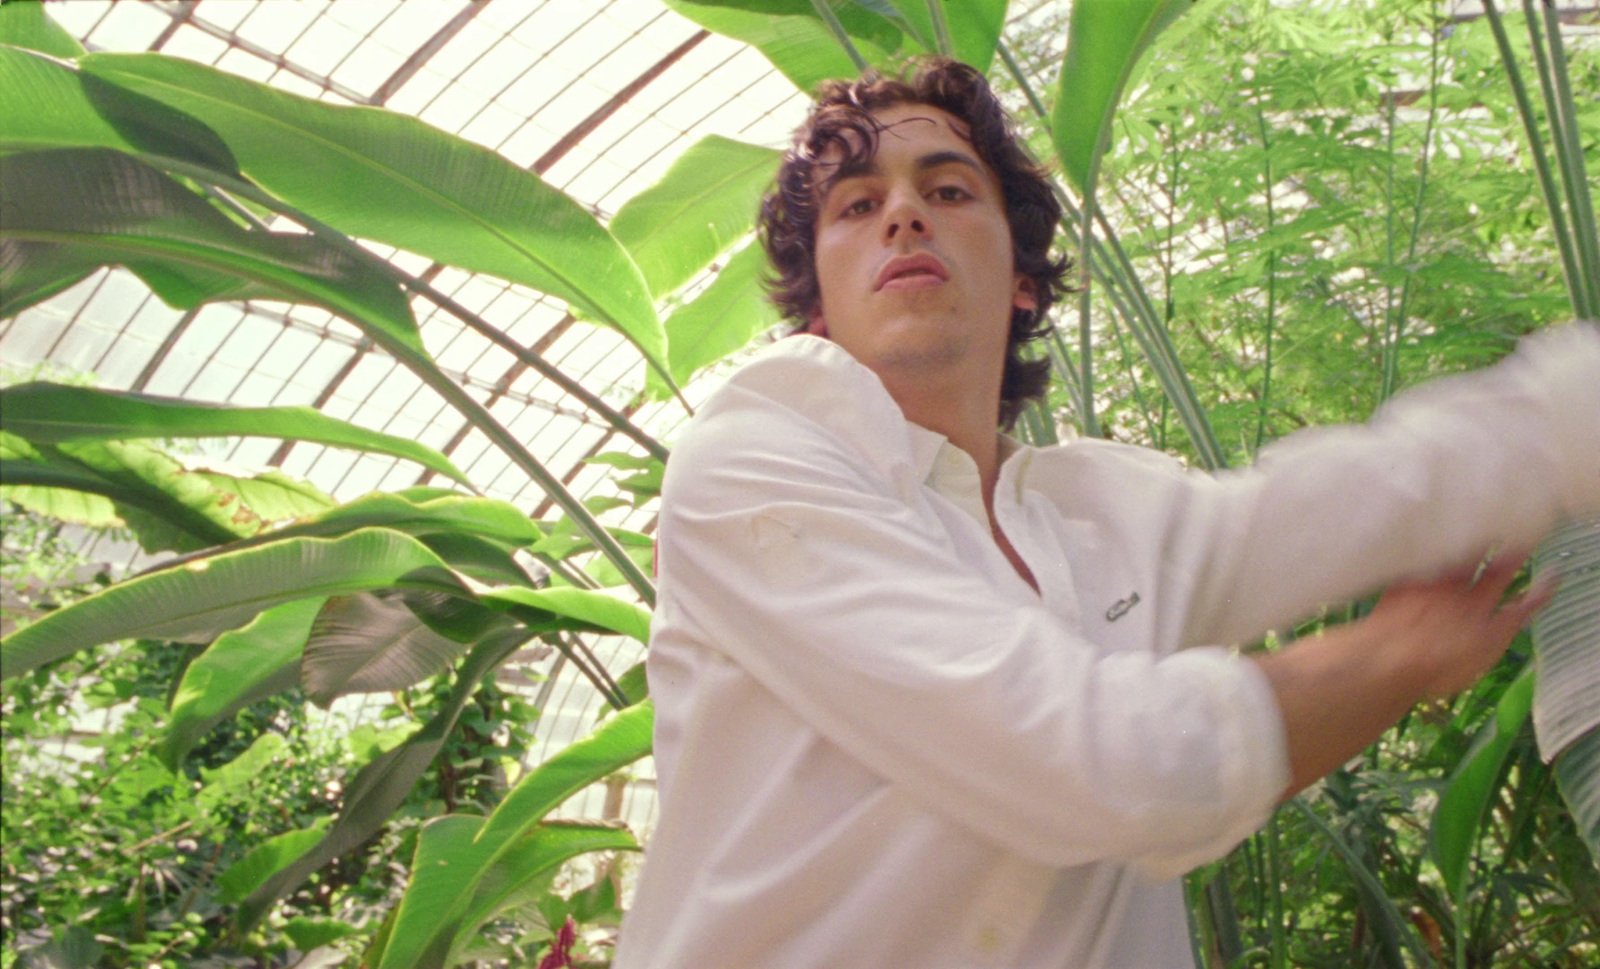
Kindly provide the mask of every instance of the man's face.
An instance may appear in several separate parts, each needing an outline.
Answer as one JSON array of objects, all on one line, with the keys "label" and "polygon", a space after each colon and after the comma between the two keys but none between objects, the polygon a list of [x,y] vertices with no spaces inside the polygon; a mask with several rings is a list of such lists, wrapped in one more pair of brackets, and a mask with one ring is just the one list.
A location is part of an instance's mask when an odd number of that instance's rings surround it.
[{"label": "man's face", "polygon": [[862,168],[843,170],[823,199],[816,227],[816,265],[822,305],[810,320],[810,331],[828,337],[885,379],[957,369],[964,379],[999,382],[1013,305],[1032,309],[1032,282],[1014,273],[1012,244],[999,181],[964,137],[965,126],[948,113],[928,105],[904,104],[873,113],[881,126],[876,154]]}]

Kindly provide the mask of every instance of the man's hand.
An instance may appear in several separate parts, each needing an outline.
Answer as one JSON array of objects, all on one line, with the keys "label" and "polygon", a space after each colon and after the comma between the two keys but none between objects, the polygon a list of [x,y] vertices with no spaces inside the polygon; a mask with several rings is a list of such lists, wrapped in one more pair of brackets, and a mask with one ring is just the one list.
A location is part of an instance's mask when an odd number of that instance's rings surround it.
[{"label": "man's hand", "polygon": [[1448,697],[1472,685],[1498,661],[1517,632],[1552,598],[1554,585],[1536,584],[1520,595],[1506,600],[1504,594],[1525,561],[1525,554],[1502,553],[1480,571],[1474,565],[1429,581],[1400,582],[1390,586],[1365,622],[1372,624],[1382,640],[1381,648],[1390,651],[1401,667],[1409,667],[1423,698]]},{"label": "man's hand", "polygon": [[1254,657],[1273,687],[1285,725],[1292,778],[1285,799],[1339,766],[1374,740],[1422,698],[1448,696],[1474,683],[1501,657],[1518,630],[1549,600],[1554,588],[1542,585],[1504,602],[1504,595],[1525,556],[1502,554],[1480,570],[1474,565],[1430,581],[1397,583],[1388,590],[1368,618],[1295,643],[1281,652]]}]

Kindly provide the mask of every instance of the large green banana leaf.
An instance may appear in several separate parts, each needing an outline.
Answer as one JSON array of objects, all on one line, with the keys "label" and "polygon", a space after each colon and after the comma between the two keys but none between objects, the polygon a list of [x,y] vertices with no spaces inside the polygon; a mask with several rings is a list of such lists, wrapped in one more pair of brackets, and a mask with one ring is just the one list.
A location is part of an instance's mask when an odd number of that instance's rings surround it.
[{"label": "large green banana leaf", "polygon": [[481,864],[482,857],[495,853],[489,844],[477,839],[485,820],[476,816],[449,815],[428,821],[420,833],[411,868],[411,878],[395,914],[395,921],[381,948],[367,953],[362,964],[397,969],[454,965],[481,925],[516,901],[547,890],[559,866],[573,857],[594,851],[639,850],[638,843],[626,829],[603,825],[576,823],[539,824],[488,864]]},{"label": "large green banana leaf", "polygon": [[382,967],[407,967],[429,964],[428,953],[447,951],[478,927],[462,916],[471,909],[479,885],[495,864],[533,833],[546,814],[576,792],[650,753],[654,709],[647,701],[614,715],[587,737],[568,746],[524,777],[468,840],[460,841],[447,896],[429,879],[415,878],[402,901],[382,962]]},{"label": "large green banana leaf", "polygon": [[1554,761],[1558,784],[1596,864],[1600,867],[1600,518],[1568,525],[1547,538],[1535,556],[1535,571],[1556,573],[1561,583],[1552,602],[1535,618],[1532,626],[1537,668],[1537,684],[1532,713],[1542,757]]},{"label": "large green banana leaf", "polygon": [[1482,821],[1499,786],[1505,764],[1516,736],[1527,719],[1531,708],[1534,688],[1534,671],[1531,663],[1503,692],[1493,715],[1481,729],[1469,750],[1458,762],[1435,810],[1431,834],[1431,842],[1451,898],[1462,899],[1470,859],[1477,842]]},{"label": "large green banana leaf", "polygon": [[[682,385],[698,370],[748,345],[753,337],[779,322],[779,313],[766,296],[763,281],[768,269],[764,248],[758,243],[751,243],[728,259],[711,284],[693,300],[674,311],[665,322],[670,351],[673,379]],[[653,396],[663,400],[671,390],[653,374],[649,377],[649,386]]]},{"label": "large green banana leaf", "polygon": [[79,59],[84,73],[157,100],[204,122],[223,137],[246,176],[292,206],[351,235],[383,242],[455,266],[496,276],[563,298],[582,314],[614,324],[645,353],[665,366],[665,341],[645,284],[622,246],[577,202],[490,150],[438,130],[414,118],[378,109],[332,105],[292,94],[189,61],[152,54],[92,54]]},{"label": "large green banana leaf", "polygon": [[0,236],[28,241],[70,243],[110,264],[129,259],[166,260],[250,279],[277,289],[283,299],[320,305],[417,354],[425,354],[408,302],[392,282],[343,250],[313,236],[249,231],[237,225],[181,184],[125,154],[103,149],[65,149],[0,156],[0,180],[7,197],[7,214]]},{"label": "large green banana leaf", "polygon": [[314,620],[324,601],[320,596],[286,602],[263,611],[245,627],[222,634],[185,669],[172,698],[158,754],[164,764],[176,774],[189,750],[212,728],[250,704],[293,687],[298,682],[300,657]]},{"label": "large green banana leaf", "polygon": [[332,597],[327,601],[308,630],[299,676],[308,698],[325,709],[339,696],[404,689],[442,670],[466,651],[469,645],[436,632],[412,611],[399,595],[390,592]]},{"label": "large green banana leaf", "polygon": [[1092,196],[1100,159],[1106,148],[1114,114],[1130,76],[1155,37],[1196,1],[1192,0],[1075,0],[1070,17],[1067,52],[1059,76],[1058,92],[1052,115],[1052,134],[1063,169],[1083,196]]},{"label": "large green banana leaf", "polygon": [[939,6],[948,30],[951,56],[986,73],[990,68],[1004,25],[1009,0],[877,0],[862,5],[875,7],[884,2],[900,16],[902,22],[923,47],[930,51],[940,49],[939,32],[934,23],[931,9],[935,4]]},{"label": "large green banana leaf", "polygon": [[[669,8],[713,32],[747,43],[756,49],[802,91],[811,92],[823,80],[855,77],[859,71],[817,14],[811,0],[663,0]],[[858,4],[829,0],[829,4],[859,53],[871,66],[890,67],[896,58],[922,52],[920,47],[884,16]]]},{"label": "large green banana leaf", "polygon": [[73,441],[55,445],[26,446],[26,456],[11,444],[22,439],[0,430],[0,496],[40,513],[89,525],[127,525],[146,551],[190,551],[259,534],[268,523],[321,512],[333,504],[333,500],[311,485],[290,478],[275,470],[252,476],[227,473],[184,462],[142,441]]},{"label": "large green banana leaf", "polygon": [[214,131],[191,116],[155,100],[105,82],[58,61],[19,48],[0,46],[0,88],[8,95],[0,100],[0,151],[33,151],[60,148],[103,147],[133,153],[172,158],[236,178],[239,170],[231,152]]},{"label": "large green banana leaf", "polygon": [[221,555],[129,579],[47,615],[10,635],[0,646],[4,677],[11,678],[83,648],[120,639],[206,637],[241,626],[263,610],[293,599],[360,592],[381,588],[413,588],[467,595],[442,560],[416,539],[398,532],[371,527],[337,539],[293,538]]},{"label": "large green banana leaf", "polygon": [[[659,298],[676,291],[754,227],[760,199],[773,180],[780,154],[774,150],[711,135],[690,146],[673,163],[659,181],[623,205],[610,222],[610,230],[635,259],[653,295]],[[683,369],[677,361],[672,360],[674,379]]]},{"label": "large green banana leaf", "polygon": [[45,14],[42,2],[13,2],[0,5],[0,44],[32,49],[59,58],[74,58],[84,53],[85,49],[74,37]]},{"label": "large green banana leaf", "polygon": [[389,820],[443,746],[463,708],[485,676],[500,665],[527,637],[522,632],[510,631],[504,635],[489,636],[476,645],[458,670],[456,681],[442,706],[422,729],[395,748],[370,761],[345,786],[343,806],[335,823],[314,846],[272,875],[240,904],[236,919],[244,932],[254,927],[277,901],[329,861],[359,846]]},{"label": "large green banana leaf", "polygon": [[34,442],[57,443],[66,441],[253,436],[290,439],[401,457],[468,485],[466,476],[437,450],[414,441],[362,428],[306,407],[246,407],[192,402],[175,398],[39,382],[0,389],[0,428]]}]

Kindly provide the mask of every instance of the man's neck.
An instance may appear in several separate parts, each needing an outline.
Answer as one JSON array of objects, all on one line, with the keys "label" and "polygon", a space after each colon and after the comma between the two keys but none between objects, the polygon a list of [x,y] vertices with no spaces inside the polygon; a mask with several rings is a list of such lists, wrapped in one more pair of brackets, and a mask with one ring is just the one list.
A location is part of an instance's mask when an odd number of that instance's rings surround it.
[{"label": "man's neck", "polygon": [[885,385],[908,421],[943,435],[951,444],[968,454],[977,466],[985,505],[992,509],[992,495],[997,480],[1000,463],[996,417],[999,410],[998,386],[990,393],[973,393],[970,381],[937,382],[922,378],[905,381],[911,386],[899,386],[893,376],[885,378]]}]

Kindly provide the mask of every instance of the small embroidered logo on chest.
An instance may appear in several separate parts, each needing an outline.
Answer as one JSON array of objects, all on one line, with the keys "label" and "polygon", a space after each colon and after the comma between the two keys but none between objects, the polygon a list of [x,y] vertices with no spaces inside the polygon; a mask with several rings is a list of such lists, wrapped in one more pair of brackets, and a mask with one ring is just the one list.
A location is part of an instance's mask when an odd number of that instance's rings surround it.
[{"label": "small embroidered logo on chest", "polygon": [[1137,592],[1133,592],[1126,598],[1119,600],[1106,611],[1105,616],[1107,622],[1114,622],[1126,615],[1132,608],[1140,602],[1140,597]]}]

